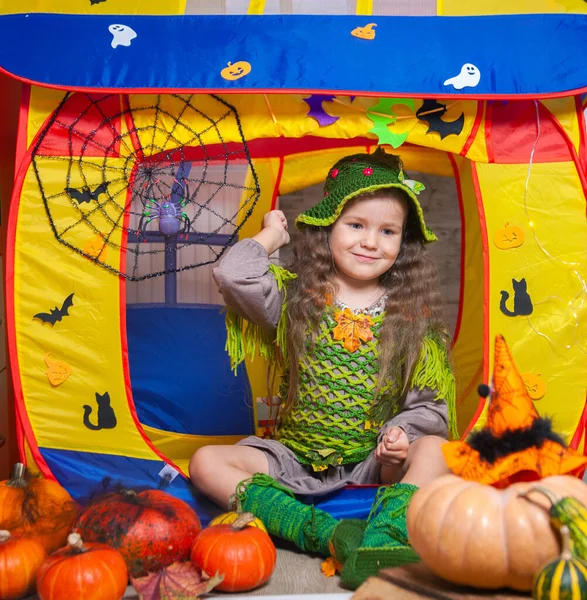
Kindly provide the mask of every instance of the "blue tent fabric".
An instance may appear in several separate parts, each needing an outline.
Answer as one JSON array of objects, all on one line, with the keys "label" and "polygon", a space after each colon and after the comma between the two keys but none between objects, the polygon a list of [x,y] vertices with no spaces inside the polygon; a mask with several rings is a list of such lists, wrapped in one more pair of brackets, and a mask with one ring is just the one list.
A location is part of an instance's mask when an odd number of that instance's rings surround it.
[{"label": "blue tent fabric", "polygon": [[[587,90],[587,62],[583,56],[587,37],[587,14],[540,14],[463,17],[391,17],[284,15],[205,15],[201,16],[73,15],[35,13],[0,16],[0,68],[14,76],[43,85],[85,90],[156,91],[192,91],[225,92],[250,90],[284,92],[359,92],[368,94],[427,97],[516,98],[578,94]],[[229,62],[248,61],[252,71],[239,79],[227,80],[220,75]],[[481,75],[477,85],[460,87],[456,83],[466,65],[474,65]],[[370,22],[376,23],[374,40],[359,39],[350,32]]]},{"label": "blue tent fabric", "polygon": [[[179,474],[169,485],[158,475],[165,464],[161,461],[153,461],[113,455],[87,452],[40,448],[41,454],[54,476],[82,506],[105,490],[104,482],[109,482],[110,490],[116,485],[137,490],[159,488],[184,501],[195,509],[204,527],[211,519],[224,511],[197,492],[188,480]],[[337,518],[367,518],[377,490],[377,486],[356,486],[337,491],[325,497],[305,498],[305,502],[314,502],[317,507],[325,510]]]},{"label": "blue tent fabric", "polygon": [[57,480],[69,492],[73,499],[83,506],[106,490],[111,491],[117,487],[139,490],[146,489],[161,489],[184,501],[196,511],[204,527],[215,516],[223,512],[204,496],[198,493],[189,481],[180,475],[169,484],[158,475],[165,465],[164,461],[155,461],[105,454],[44,448],[40,448],[41,455]]},{"label": "blue tent fabric", "polygon": [[225,350],[226,334],[222,309],[214,305],[199,308],[169,307],[145,307],[129,304],[127,308],[127,336],[131,384],[135,406],[139,420],[142,424],[161,430],[185,434],[213,436],[220,435],[252,435],[255,431],[251,393],[244,366],[240,366],[235,377],[230,368],[229,358]]},{"label": "blue tent fabric", "polygon": [[315,506],[329,513],[336,518],[355,519],[366,519],[369,515],[379,486],[367,485],[363,486],[350,486],[337,491],[322,497],[307,497],[303,498],[304,503],[315,504]]}]

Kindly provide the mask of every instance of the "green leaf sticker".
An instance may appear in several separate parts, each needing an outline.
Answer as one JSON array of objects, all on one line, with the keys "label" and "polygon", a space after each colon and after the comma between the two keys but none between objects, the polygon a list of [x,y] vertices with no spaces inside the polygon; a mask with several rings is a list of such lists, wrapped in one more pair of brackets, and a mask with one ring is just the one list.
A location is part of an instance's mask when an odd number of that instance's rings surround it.
[{"label": "green leaf sticker", "polygon": [[374,126],[368,131],[377,135],[379,144],[389,144],[395,149],[402,145],[408,137],[410,130],[403,133],[395,133],[390,131],[388,125],[396,123],[396,117],[392,110],[393,106],[398,104],[405,105],[413,111],[415,110],[414,99],[394,98],[385,98],[380,100],[376,105],[368,109],[366,113],[368,118],[372,121]]}]

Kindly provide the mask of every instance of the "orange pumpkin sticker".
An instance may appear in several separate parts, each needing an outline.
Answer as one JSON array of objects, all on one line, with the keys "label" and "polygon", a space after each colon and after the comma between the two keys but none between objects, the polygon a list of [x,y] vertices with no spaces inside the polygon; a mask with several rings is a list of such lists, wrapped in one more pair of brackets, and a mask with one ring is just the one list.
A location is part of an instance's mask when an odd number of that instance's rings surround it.
[{"label": "orange pumpkin sticker", "polygon": [[377,26],[375,23],[370,23],[365,26],[356,28],[351,31],[351,35],[360,39],[367,40],[374,40],[376,33],[373,28]]},{"label": "orange pumpkin sticker", "polygon": [[361,314],[355,315],[349,308],[345,308],[344,311],[335,311],[334,318],[338,324],[333,331],[333,340],[344,340],[343,346],[350,352],[355,352],[360,346],[362,341],[370,341],[373,337],[373,333],[371,329],[374,323],[373,319],[369,316]]},{"label": "orange pumpkin sticker", "polygon": [[228,62],[226,67],[222,70],[220,74],[224,79],[229,80],[236,80],[241,78],[245,76],[251,72],[252,68],[251,64],[245,61],[239,61],[235,63]]},{"label": "orange pumpkin sticker", "polygon": [[[442,448],[447,465],[452,472],[464,479],[503,488],[513,482],[540,479],[553,475],[570,474],[577,475],[587,463],[587,457],[565,446],[555,433],[548,429],[548,422],[540,417],[535,407],[524,380],[516,368],[509,349],[503,337],[498,335],[495,340],[493,385],[485,428],[481,431],[484,447],[474,445],[477,441],[474,432],[467,442],[460,441],[448,442]],[[494,444],[483,457],[480,451],[486,451],[492,440]],[[519,433],[517,445],[513,442]]]},{"label": "orange pumpkin sticker", "polygon": [[519,226],[511,226],[507,222],[504,227],[496,231],[494,235],[494,243],[497,248],[506,250],[507,249],[515,248],[521,246],[524,242],[524,232]]},{"label": "orange pumpkin sticker", "polygon": [[521,376],[524,382],[528,394],[532,400],[539,400],[545,396],[546,392],[546,382],[541,378],[540,374],[534,374],[530,372],[522,373]]},{"label": "orange pumpkin sticker", "polygon": [[101,235],[96,235],[88,240],[82,250],[86,254],[96,259],[105,260],[106,256],[107,248],[104,240]]},{"label": "orange pumpkin sticker", "polygon": [[72,372],[72,367],[68,364],[59,360],[49,360],[50,353],[46,353],[44,360],[48,368],[46,374],[51,385],[55,387],[60,385],[69,378]]}]

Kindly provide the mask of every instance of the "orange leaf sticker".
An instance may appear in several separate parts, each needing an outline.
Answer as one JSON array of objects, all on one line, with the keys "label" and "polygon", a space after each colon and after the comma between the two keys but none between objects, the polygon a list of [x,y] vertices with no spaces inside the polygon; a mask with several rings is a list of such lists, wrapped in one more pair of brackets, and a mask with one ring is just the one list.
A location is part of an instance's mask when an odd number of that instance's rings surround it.
[{"label": "orange leaf sticker", "polygon": [[350,308],[345,308],[343,312],[337,310],[334,314],[334,318],[338,324],[333,331],[333,336],[334,340],[344,340],[344,347],[350,352],[355,352],[360,346],[362,341],[370,341],[373,337],[373,333],[371,327],[374,323],[373,319],[369,316],[362,314],[355,315]]}]

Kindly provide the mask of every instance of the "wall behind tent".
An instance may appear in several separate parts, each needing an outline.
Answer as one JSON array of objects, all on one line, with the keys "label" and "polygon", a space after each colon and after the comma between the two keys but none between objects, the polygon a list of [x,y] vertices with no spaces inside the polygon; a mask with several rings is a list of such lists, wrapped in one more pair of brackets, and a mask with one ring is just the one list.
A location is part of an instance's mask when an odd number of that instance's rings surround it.
[{"label": "wall behind tent", "polygon": [[[438,271],[438,277],[444,304],[445,317],[451,332],[455,330],[458,312],[460,292],[461,229],[460,214],[454,179],[410,171],[409,176],[423,183],[426,187],[419,197],[428,224],[438,237],[438,241],[428,246],[430,253],[436,260]],[[317,185],[279,197],[279,206],[284,212],[288,220],[290,232],[294,238],[297,234],[294,221],[298,214],[317,203],[322,198],[322,185]],[[283,261],[288,259],[289,254],[288,247],[280,250],[279,259]]]}]

